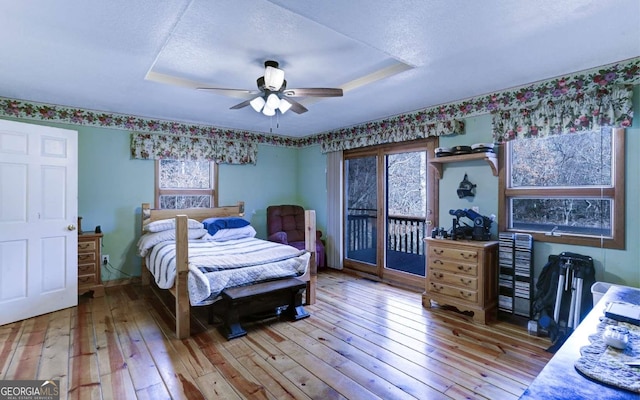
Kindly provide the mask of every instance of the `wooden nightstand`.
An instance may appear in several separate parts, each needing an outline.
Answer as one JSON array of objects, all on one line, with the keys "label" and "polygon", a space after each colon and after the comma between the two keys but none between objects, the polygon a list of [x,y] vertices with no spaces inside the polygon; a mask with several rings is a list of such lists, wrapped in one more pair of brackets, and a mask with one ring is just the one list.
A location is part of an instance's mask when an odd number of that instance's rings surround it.
[{"label": "wooden nightstand", "polygon": [[104,287],[101,281],[101,243],[102,233],[83,233],[78,235],[78,295],[84,294],[90,290],[94,291],[93,297],[99,297],[104,295]]}]

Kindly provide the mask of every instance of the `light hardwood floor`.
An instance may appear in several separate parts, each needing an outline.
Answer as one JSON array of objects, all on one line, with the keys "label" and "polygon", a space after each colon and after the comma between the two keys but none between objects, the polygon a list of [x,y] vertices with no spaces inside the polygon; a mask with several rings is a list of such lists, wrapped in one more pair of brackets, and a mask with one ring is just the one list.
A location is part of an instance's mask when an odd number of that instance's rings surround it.
[{"label": "light hardwood floor", "polygon": [[394,399],[415,398],[422,399],[457,398],[517,399],[551,357],[545,350],[550,344],[548,339],[529,336],[524,328],[503,322],[484,326],[473,323],[466,317],[450,311],[422,308],[420,294],[336,272],[321,271],[318,279],[317,304],[305,307],[312,317],[296,322],[272,320],[245,325],[249,333],[245,337],[226,341],[213,326],[207,326],[205,313],[196,310],[192,323],[193,336],[184,340],[175,339],[172,323],[166,310],[148,289],[133,285],[107,289],[105,297],[81,300],[76,307],[0,327],[0,379],[59,379],[62,393],[73,399],[307,399]]}]

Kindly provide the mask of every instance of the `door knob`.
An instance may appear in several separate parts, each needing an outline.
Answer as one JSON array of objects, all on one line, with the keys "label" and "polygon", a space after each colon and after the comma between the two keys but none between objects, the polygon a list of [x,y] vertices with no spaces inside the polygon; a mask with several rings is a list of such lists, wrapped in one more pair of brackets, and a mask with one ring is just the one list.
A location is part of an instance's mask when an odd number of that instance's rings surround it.
[{"label": "door knob", "polygon": [[74,231],[76,228],[76,226],[72,224],[71,224],[67,226],[67,229],[70,231]]}]

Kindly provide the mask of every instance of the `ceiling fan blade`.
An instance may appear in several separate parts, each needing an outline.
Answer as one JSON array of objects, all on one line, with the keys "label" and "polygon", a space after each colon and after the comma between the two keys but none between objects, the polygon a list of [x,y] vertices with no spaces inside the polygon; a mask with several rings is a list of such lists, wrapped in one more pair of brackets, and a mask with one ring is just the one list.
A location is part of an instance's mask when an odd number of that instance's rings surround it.
[{"label": "ceiling fan blade", "polygon": [[234,110],[236,109],[240,109],[245,107],[249,105],[252,100],[253,99],[249,99],[242,102],[231,107],[229,108]]},{"label": "ceiling fan blade", "polygon": [[285,96],[290,97],[339,97],[343,96],[343,90],[339,88],[297,88],[295,89],[286,89],[282,92]]},{"label": "ceiling fan blade", "polygon": [[298,114],[300,114],[304,113],[308,111],[308,109],[300,103],[296,101],[289,98],[285,100],[291,104],[291,106],[290,110]]},{"label": "ceiling fan blade", "polygon": [[213,92],[213,93],[236,98],[244,99],[248,99],[252,98],[261,93],[262,92],[254,90],[234,89],[223,88],[203,87],[198,87],[197,90],[202,91]]}]

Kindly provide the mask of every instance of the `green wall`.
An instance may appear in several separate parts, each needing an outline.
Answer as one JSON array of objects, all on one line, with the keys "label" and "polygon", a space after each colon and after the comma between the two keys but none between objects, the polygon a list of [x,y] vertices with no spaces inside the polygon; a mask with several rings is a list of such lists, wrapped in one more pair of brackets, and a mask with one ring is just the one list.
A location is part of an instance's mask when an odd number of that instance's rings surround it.
[{"label": "green wall", "polygon": [[[140,275],[140,260],[136,253],[136,243],[139,236],[140,206],[144,201],[153,203],[154,189],[154,162],[149,160],[134,160],[130,158],[130,132],[119,130],[22,120],[26,122],[77,130],[79,147],[78,196],[79,216],[83,216],[83,230],[92,230],[99,224],[104,234],[102,253],[110,255],[111,266],[103,268],[102,274],[104,281]],[[273,204],[294,203],[316,211],[317,227],[326,232],[327,206],[326,167],[326,155],[321,153],[319,145],[300,149],[259,145],[257,165],[221,165],[219,171],[219,205],[229,205],[241,200],[245,202],[246,216],[258,232],[258,237],[266,238],[266,206]],[[569,251],[591,256],[595,259],[598,280],[640,287],[640,248],[638,241],[640,236],[639,183],[640,158],[634,156],[640,153],[640,118],[627,130],[626,203],[626,250],[613,250],[536,242],[534,246],[535,274],[539,274],[549,255]],[[465,163],[445,165],[440,183],[440,225],[449,228],[451,224],[449,209],[477,207],[483,215],[498,214],[498,180],[484,161],[473,161]],[[470,144],[492,141],[491,118],[486,115],[466,119],[466,134],[440,138],[440,146],[448,147],[458,144]],[[456,190],[465,173],[477,186],[475,199],[458,199]],[[634,114],[640,117],[640,85],[634,89]]]},{"label": "green wall", "polygon": [[[110,255],[110,265],[102,268],[102,280],[111,280],[140,275],[140,259],[137,255],[136,246],[140,230],[140,209],[143,202],[154,203],[154,161],[130,159],[130,132],[120,130],[43,122],[39,121],[14,119],[23,122],[58,127],[78,131],[78,215],[82,217],[82,230],[91,232],[99,224],[103,233],[102,254]],[[266,207],[271,204],[301,204],[300,187],[300,167],[298,163],[300,149],[259,145],[257,165],[219,165],[219,205],[232,205],[241,200],[245,202],[246,217],[256,229],[258,237],[266,238]],[[323,161],[323,156],[316,150],[310,158]]]}]

